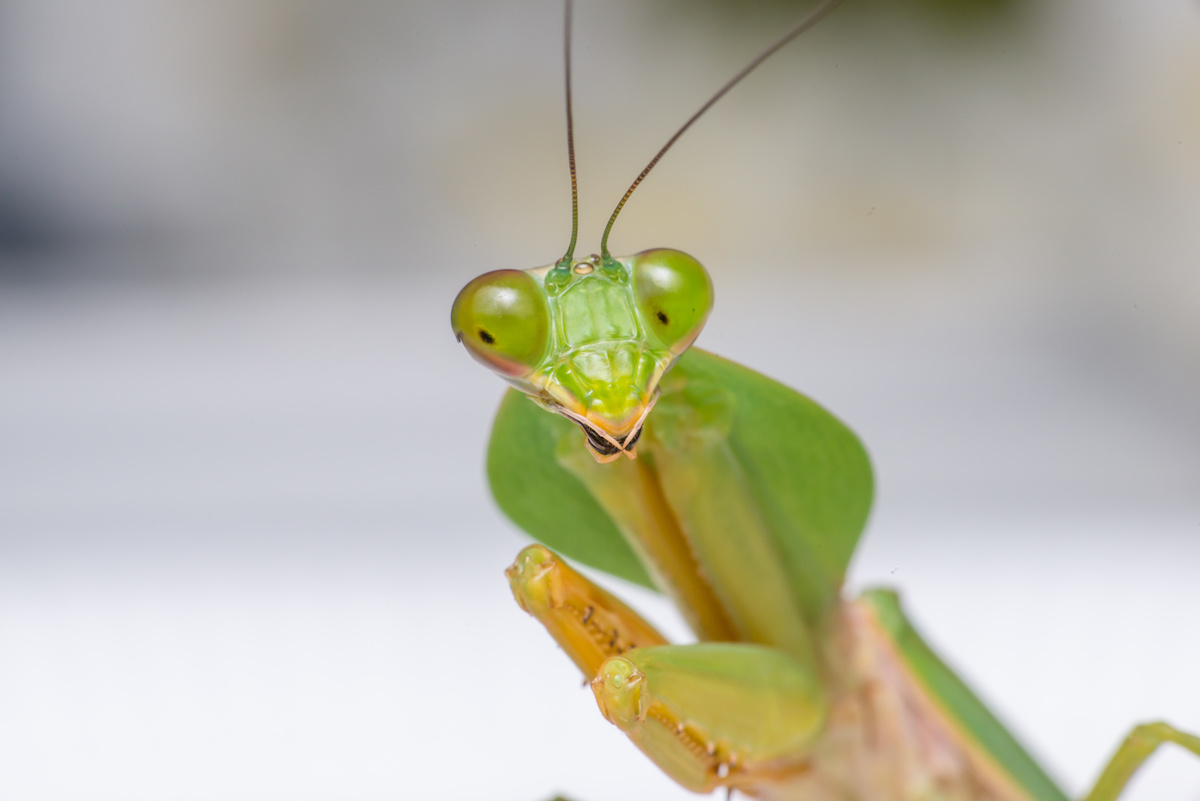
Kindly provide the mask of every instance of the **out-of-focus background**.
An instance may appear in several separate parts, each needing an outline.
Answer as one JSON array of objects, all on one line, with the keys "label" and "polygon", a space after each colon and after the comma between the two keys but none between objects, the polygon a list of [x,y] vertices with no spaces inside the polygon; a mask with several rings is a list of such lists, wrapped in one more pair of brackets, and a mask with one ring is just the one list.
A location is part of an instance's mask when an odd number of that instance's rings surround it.
[{"label": "out-of-focus background", "polygon": [[[572,667],[511,600],[501,571],[525,540],[492,506],[482,475],[483,444],[503,385],[468,359],[449,332],[448,309],[457,288],[482,270],[545,264],[561,255],[568,233],[558,2],[3,0],[0,4],[0,799],[541,798],[561,789],[579,799],[684,798],[599,716]],[[881,490],[851,584],[895,583],[928,634],[1075,795],[1082,791],[1132,722],[1163,717],[1200,730],[1200,46],[1200,8],[1194,0],[854,1],[763,67],[682,140],[629,204],[613,235],[616,253],[666,245],[691,251],[713,271],[719,302],[700,344],[807,391],[854,426],[873,453]],[[611,206],[651,154],[705,97],[805,10],[795,3],[580,2],[576,14],[576,110],[584,252],[592,252]],[[1154,759],[1130,799],[1200,798],[1200,763],[1172,751]],[[673,633],[682,627],[657,598],[617,587]]]}]

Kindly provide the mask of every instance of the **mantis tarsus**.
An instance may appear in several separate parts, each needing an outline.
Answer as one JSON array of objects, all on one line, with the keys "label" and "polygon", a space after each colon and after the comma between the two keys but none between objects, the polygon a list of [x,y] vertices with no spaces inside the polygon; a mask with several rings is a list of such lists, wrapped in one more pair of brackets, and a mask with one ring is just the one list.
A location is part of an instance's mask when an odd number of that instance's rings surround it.
[{"label": "mantis tarsus", "polygon": [[[840,1],[828,0],[717,92],[664,146],[628,189],[607,223],[598,254],[576,260],[577,202],[570,94],[570,3],[566,23],[568,145],[574,213],[570,244],[562,258],[543,268],[486,273],[464,287],[452,309],[453,330],[472,355],[513,385],[498,413],[487,464],[494,495],[505,513],[542,543],[524,549],[507,572],[518,604],[542,623],[581,670],[606,718],[683,787],[703,792],[723,787],[758,798],[1062,801],[1066,796],[911,627],[893,591],[876,589],[849,600],[840,593],[843,577],[869,513],[874,481],[866,452],[850,429],[807,398],[743,367],[691,348],[712,303],[712,284],[700,263],[679,251],[656,249],[617,259],[608,252],[607,238],[625,202],[670,146],[706,110],[768,56],[814,24]],[[634,611],[567,565],[557,553],[663,592],[677,603],[701,644],[673,646]],[[1146,757],[1162,742],[1173,742],[1200,756],[1200,739],[1159,722],[1135,727],[1087,795],[1088,801],[1114,800]]]}]

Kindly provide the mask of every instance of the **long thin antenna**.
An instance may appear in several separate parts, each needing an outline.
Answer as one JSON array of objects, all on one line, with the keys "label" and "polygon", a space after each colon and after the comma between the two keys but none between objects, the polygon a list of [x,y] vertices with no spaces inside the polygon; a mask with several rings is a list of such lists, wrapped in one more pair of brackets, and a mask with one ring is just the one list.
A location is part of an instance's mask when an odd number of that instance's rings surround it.
[{"label": "long thin antenna", "polygon": [[576,165],[573,136],[572,88],[571,62],[572,0],[565,0],[564,25],[564,50],[566,97],[567,139],[572,196],[572,230],[570,242],[566,253],[558,264],[569,267],[572,261],[578,235],[578,195]]},{"label": "long thin antenna", "polygon": [[607,248],[607,241],[616,218],[634,191],[663,156],[690,126],[731,89],[768,58],[795,38],[812,27],[843,1],[841,0],[827,0],[753,60],[723,86],[677,130],[635,179],[617,205],[605,228],[601,241],[601,255],[606,260],[611,258]]}]

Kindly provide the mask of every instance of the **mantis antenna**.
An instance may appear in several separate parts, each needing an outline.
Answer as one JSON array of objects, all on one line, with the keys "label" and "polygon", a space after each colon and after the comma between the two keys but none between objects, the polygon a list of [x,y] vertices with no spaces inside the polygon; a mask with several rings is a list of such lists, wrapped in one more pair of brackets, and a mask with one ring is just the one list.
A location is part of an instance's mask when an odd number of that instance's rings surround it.
[{"label": "mantis antenna", "polygon": [[557,264],[561,267],[570,267],[576,245],[578,229],[578,198],[577,177],[573,135],[571,55],[572,0],[565,0],[564,21],[564,51],[566,98],[567,140],[572,197],[572,230],[570,242],[565,255]]},{"label": "mantis antenna", "polygon": [[[611,257],[607,248],[607,241],[616,218],[634,191],[663,156],[692,124],[706,112],[731,89],[768,58],[795,38],[812,27],[843,1],[841,0],[826,0],[806,17],[753,60],[725,84],[686,121],[670,138],[635,179],[617,205],[605,228],[601,241],[601,256],[608,261]],[[572,156],[572,183],[574,188],[574,169]],[[570,106],[568,100],[568,119],[570,116]],[[570,0],[567,0],[569,16]]]}]

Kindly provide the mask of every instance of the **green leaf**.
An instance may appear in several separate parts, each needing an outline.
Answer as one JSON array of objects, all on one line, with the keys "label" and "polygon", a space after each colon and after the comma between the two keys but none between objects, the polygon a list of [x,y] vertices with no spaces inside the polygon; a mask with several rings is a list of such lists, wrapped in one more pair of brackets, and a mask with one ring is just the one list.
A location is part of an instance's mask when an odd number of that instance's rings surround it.
[{"label": "green leaf", "polygon": [[[860,442],[848,428],[812,400],[756,372],[703,351],[692,349],[673,367],[670,384],[717,385],[729,396],[733,410],[728,441],[747,477],[755,500],[768,522],[801,603],[813,618],[819,618],[836,599],[842,579],[869,513],[873,483],[870,462]],[[653,584],[610,518],[582,483],[560,465],[554,456],[560,437],[575,436],[583,449],[583,436],[572,422],[545,411],[514,390],[506,394],[496,419],[488,454],[488,474],[494,497],[507,516],[538,540],[570,558],[650,588]],[[652,412],[646,425],[652,429],[656,415]]]},{"label": "green leaf", "polygon": [[869,458],[861,442],[848,427],[811,399],[751,369],[694,348],[675,367],[687,380],[720,386],[732,396],[733,414],[727,439],[776,543],[797,597],[810,620],[818,621],[838,599],[843,578],[868,517],[873,495],[873,476]]}]

